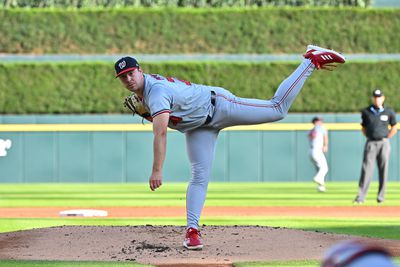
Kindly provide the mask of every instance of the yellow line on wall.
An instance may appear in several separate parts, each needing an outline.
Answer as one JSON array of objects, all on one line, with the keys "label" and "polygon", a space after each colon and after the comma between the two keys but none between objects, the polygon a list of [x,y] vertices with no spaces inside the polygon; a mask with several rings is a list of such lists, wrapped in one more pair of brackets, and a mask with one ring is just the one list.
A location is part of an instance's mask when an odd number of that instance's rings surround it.
[{"label": "yellow line on wall", "polygon": [[[265,124],[245,126],[235,126],[226,129],[229,131],[280,131],[303,130],[309,130],[313,128],[313,124],[309,123],[267,123]],[[324,123],[325,127],[329,130],[361,130],[361,125],[358,123]]]},{"label": "yellow line on wall", "polygon": [[112,131],[152,131],[152,124],[5,124],[0,125],[0,131],[3,132],[68,132],[75,131],[73,132]]},{"label": "yellow line on wall", "polygon": [[[104,132],[118,132],[122,131],[133,132],[152,131],[152,124],[0,124],[0,132]],[[225,131],[285,131],[308,130],[312,128],[312,123],[267,123],[265,124],[242,126],[236,126],[225,129]],[[359,123],[324,123],[325,127],[329,130],[361,130],[361,127]]]}]

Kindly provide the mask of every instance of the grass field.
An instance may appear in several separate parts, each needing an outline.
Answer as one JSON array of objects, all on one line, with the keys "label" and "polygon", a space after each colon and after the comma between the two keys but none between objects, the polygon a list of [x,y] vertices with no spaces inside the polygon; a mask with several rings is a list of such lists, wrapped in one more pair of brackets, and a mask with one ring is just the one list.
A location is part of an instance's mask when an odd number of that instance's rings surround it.
[{"label": "grass field", "polygon": [[[167,183],[156,192],[151,192],[146,184],[6,184],[0,185],[0,207],[87,207],[155,206],[185,206],[185,193],[187,184],[177,183]],[[314,184],[310,183],[214,183],[210,182],[206,206],[351,206],[357,190],[357,183],[332,183],[327,186],[328,191],[324,193],[316,193]],[[400,239],[400,220],[392,218],[350,218],[270,217],[203,217],[200,223],[208,225],[252,225],[275,226],[309,230],[313,230],[373,237]],[[160,225],[185,225],[185,217],[173,217],[169,218],[31,218],[0,218],[0,232],[5,232],[44,227],[63,225],[143,225],[147,224]],[[400,206],[400,185],[396,183],[389,183],[386,202],[382,206]],[[249,264],[240,266],[318,266],[317,261],[298,261],[294,262],[281,262]],[[52,266],[126,266],[115,263],[103,263],[104,265],[88,262],[73,263],[69,262],[46,262]],[[46,266],[44,262],[24,261],[0,261],[0,266]],[[377,189],[377,183],[371,185],[369,197],[364,205],[371,206],[376,206],[375,198]]]},{"label": "grass field", "polygon": [[[185,206],[186,183],[165,183],[161,188],[154,192],[150,191],[147,184],[4,184],[0,185],[0,207],[32,207],[69,206],[74,207],[97,206],[105,207],[122,206]],[[328,183],[326,193],[317,193],[314,184],[310,183],[216,183],[210,182],[206,203],[209,206],[351,206],[358,188],[357,182],[337,183]],[[400,205],[400,184],[392,182],[388,184],[387,196],[385,205]],[[377,184],[372,182],[366,205],[376,205],[375,201],[377,189]]]},{"label": "grass field", "polygon": [[[140,265],[131,263],[101,262],[71,262],[51,261],[47,262],[41,261],[19,261],[10,260],[6,261],[0,261],[1,267],[43,267],[47,267],[51,266],[58,267],[66,267],[70,266],[75,267],[127,267],[139,267],[150,266],[148,265]],[[235,264],[235,267],[259,267],[264,266],[273,267],[284,266],[289,267],[293,266],[296,267],[300,267],[317,266],[319,262],[315,261],[294,261],[282,262],[260,263],[253,263]]]}]

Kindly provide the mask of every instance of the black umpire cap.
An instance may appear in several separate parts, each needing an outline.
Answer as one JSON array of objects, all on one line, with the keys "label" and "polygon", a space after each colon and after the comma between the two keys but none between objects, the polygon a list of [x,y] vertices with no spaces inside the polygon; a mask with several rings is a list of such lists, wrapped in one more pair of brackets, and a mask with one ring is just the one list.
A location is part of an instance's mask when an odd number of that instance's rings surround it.
[{"label": "black umpire cap", "polygon": [[122,74],[132,70],[136,69],[140,67],[138,62],[137,61],[137,60],[132,57],[126,56],[127,57],[123,57],[116,62],[114,68],[115,66],[116,77],[120,76]]},{"label": "black umpire cap", "polygon": [[384,95],[381,89],[375,89],[372,94],[373,97],[379,97],[384,96]]}]

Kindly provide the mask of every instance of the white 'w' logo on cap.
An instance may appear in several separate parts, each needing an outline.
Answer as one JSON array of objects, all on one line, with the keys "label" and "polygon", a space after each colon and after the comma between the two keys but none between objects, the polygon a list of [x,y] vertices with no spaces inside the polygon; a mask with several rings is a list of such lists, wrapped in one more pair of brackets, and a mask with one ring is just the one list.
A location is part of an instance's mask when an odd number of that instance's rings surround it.
[{"label": "white 'w' logo on cap", "polygon": [[123,61],[118,64],[118,65],[120,69],[122,69],[126,66],[126,62],[124,61]]}]

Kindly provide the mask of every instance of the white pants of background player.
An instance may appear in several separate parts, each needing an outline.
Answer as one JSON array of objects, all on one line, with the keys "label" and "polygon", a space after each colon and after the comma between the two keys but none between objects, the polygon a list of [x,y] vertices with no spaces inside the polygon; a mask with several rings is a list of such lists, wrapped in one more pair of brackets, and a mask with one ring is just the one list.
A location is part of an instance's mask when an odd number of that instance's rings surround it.
[{"label": "white pants of background player", "polygon": [[320,148],[311,148],[309,154],[310,152],[310,157],[317,170],[317,172],[313,179],[314,181],[323,186],[324,186],[325,182],[325,177],[328,172],[328,164],[322,149]]},{"label": "white pants of background player", "polygon": [[243,125],[258,124],[276,121],[283,119],[286,115],[291,105],[307,79],[315,68],[309,59],[304,59],[298,68],[287,78],[281,83],[272,99],[266,100],[239,98],[223,88],[216,88],[216,98],[215,109],[212,120],[209,124],[185,133],[187,150],[191,166],[192,175],[188,186],[186,199],[187,203],[187,228],[192,227],[198,230],[198,224],[201,212],[204,205],[210,175],[215,152],[217,138],[220,130],[227,127],[237,125]]}]

